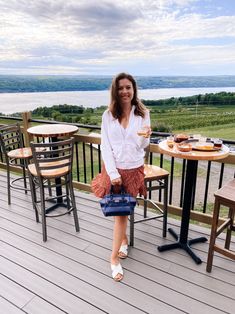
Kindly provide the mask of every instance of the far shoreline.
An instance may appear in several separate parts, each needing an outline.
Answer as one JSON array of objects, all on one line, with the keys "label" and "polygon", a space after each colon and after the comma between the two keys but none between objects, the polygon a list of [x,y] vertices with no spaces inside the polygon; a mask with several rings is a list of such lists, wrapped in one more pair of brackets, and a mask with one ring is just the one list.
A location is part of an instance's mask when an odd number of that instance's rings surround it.
[{"label": "far shoreline", "polygon": [[[10,114],[18,112],[29,111],[36,109],[38,107],[50,107],[54,105],[64,104],[82,106],[86,108],[95,108],[108,105],[110,95],[109,90],[104,90],[102,91],[75,91],[43,92],[19,93],[0,93],[0,111],[4,114]],[[190,96],[209,93],[223,92],[235,92],[235,87],[195,87],[193,88],[170,88],[148,89],[139,89],[139,98],[146,100],[154,100],[165,99],[173,97],[179,97]]]}]

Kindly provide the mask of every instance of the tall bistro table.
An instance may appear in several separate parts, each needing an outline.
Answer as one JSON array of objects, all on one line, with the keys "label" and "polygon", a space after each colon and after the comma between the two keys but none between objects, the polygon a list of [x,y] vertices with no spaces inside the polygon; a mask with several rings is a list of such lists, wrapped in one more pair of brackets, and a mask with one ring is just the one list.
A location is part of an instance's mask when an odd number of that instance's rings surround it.
[{"label": "tall bistro table", "polygon": [[[43,125],[39,125],[28,128],[27,131],[30,135],[32,135],[36,137],[51,138],[52,142],[54,142],[58,141],[58,137],[65,136],[70,136],[77,132],[79,128],[73,125],[63,124],[41,124]],[[56,179],[56,192],[57,196],[62,195],[62,191],[60,179]],[[62,198],[58,198],[57,200],[57,204],[62,204],[63,202]],[[49,209],[52,210],[53,208]]]},{"label": "tall bistro table", "polygon": [[175,144],[173,148],[169,148],[166,140],[159,143],[159,149],[161,153],[174,157],[185,159],[187,160],[186,170],[186,174],[184,192],[181,223],[180,231],[180,235],[178,236],[173,229],[169,228],[168,230],[170,234],[174,237],[177,242],[160,246],[158,246],[158,250],[161,252],[178,248],[185,250],[192,258],[197,264],[201,264],[201,260],[192,250],[190,246],[193,244],[201,242],[206,242],[208,238],[202,237],[188,240],[188,235],[190,216],[190,212],[193,194],[193,185],[196,180],[197,172],[197,166],[198,160],[205,160],[210,161],[222,159],[229,155],[229,148],[223,144],[221,149],[216,151],[199,151],[193,150],[189,152],[182,152],[178,150]]}]

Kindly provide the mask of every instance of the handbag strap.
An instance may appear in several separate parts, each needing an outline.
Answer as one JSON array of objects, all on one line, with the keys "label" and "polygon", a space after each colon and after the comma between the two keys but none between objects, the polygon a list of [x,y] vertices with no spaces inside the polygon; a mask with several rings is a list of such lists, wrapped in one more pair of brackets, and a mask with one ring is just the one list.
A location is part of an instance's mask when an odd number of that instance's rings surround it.
[{"label": "handbag strap", "polygon": [[116,195],[121,195],[122,197],[122,201],[124,202],[125,200],[126,202],[125,197],[128,197],[128,195],[130,199],[130,195],[128,193],[127,195],[123,185],[121,185],[121,189],[120,193],[114,193],[114,185],[111,185],[110,192],[110,199],[112,200],[115,196]]},{"label": "handbag strap", "polygon": [[[110,192],[110,194],[115,194],[114,191],[114,185],[111,185]],[[125,193],[125,190],[123,185],[121,185],[121,189],[120,193],[123,194]]]}]

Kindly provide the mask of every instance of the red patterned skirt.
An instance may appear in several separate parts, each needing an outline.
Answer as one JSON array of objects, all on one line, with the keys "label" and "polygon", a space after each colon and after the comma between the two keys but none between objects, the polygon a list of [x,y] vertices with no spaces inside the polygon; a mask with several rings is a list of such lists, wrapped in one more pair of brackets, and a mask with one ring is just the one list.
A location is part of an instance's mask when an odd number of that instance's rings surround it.
[{"label": "red patterned skirt", "polygon": [[[121,176],[123,185],[126,192],[130,194],[135,197],[139,194],[145,196],[147,195],[146,186],[145,188],[144,179],[144,166],[140,166],[140,167],[133,169],[117,169]],[[100,173],[92,180],[91,185],[92,192],[98,197],[101,198],[110,193],[111,183],[110,177],[108,175],[104,166],[105,165],[103,165]],[[117,186],[114,186],[114,192],[117,193],[120,191],[120,186],[115,185]]]}]

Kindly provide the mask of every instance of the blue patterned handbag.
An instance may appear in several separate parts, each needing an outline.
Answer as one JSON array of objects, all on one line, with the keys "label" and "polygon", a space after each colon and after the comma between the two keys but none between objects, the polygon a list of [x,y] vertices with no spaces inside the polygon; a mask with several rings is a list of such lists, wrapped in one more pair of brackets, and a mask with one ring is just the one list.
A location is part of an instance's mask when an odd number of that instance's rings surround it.
[{"label": "blue patterned handbag", "polygon": [[112,185],[110,190],[110,194],[107,195],[103,197],[100,201],[101,208],[103,212],[104,216],[125,216],[130,215],[133,213],[136,203],[136,198],[125,192],[124,188],[125,187],[121,186],[121,191],[118,195],[113,192],[113,185]]}]

